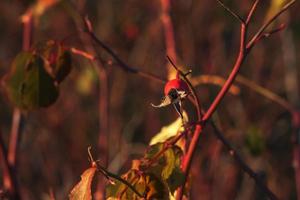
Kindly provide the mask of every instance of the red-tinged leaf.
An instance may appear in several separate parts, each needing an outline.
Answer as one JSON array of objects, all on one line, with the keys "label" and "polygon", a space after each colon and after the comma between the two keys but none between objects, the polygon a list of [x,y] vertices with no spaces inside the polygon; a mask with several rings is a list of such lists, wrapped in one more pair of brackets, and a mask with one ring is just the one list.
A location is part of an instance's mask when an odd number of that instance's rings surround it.
[{"label": "red-tinged leaf", "polygon": [[92,200],[91,187],[93,178],[97,169],[95,168],[97,167],[92,167],[88,169],[81,175],[81,181],[75,185],[75,186],[72,190],[69,195],[69,199],[72,200]]},{"label": "red-tinged leaf", "polygon": [[49,65],[47,69],[52,76],[57,82],[57,83],[61,83],[70,73],[72,69],[72,61],[71,54],[62,44],[58,44],[57,42],[51,40],[49,41],[48,41],[46,45],[41,47],[40,51],[43,56],[48,62]]}]

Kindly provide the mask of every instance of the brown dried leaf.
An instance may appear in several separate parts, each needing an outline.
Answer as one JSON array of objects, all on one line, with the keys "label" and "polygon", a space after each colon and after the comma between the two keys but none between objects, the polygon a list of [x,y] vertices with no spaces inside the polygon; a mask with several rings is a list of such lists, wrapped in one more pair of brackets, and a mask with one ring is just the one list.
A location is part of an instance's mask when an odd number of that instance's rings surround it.
[{"label": "brown dried leaf", "polygon": [[81,176],[81,181],[75,185],[75,186],[72,190],[69,195],[69,199],[72,200],[92,200],[91,190],[91,186],[93,178],[97,169],[95,168],[97,167],[92,167],[84,171],[84,172]]}]

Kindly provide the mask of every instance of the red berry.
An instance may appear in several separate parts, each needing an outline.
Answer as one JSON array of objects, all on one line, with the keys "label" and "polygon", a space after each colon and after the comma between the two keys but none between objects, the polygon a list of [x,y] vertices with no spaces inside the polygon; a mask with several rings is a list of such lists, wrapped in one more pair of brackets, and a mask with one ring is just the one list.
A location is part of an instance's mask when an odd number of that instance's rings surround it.
[{"label": "red berry", "polygon": [[164,90],[164,94],[167,96],[169,93],[171,89],[176,89],[178,91],[183,91],[187,93],[189,92],[189,88],[187,83],[181,79],[177,78],[172,80],[171,80],[166,83]]}]

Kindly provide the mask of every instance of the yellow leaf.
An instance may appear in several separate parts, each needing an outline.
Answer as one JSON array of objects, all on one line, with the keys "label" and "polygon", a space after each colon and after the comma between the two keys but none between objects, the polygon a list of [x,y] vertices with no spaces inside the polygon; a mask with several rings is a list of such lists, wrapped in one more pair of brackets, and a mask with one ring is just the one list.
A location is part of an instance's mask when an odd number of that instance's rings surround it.
[{"label": "yellow leaf", "polygon": [[[272,0],[267,12],[267,13],[264,20],[265,22],[269,20],[272,17],[278,12],[279,12],[280,8],[281,10],[283,6],[288,2],[290,1],[284,0]],[[273,23],[268,27],[268,29],[272,29],[276,23],[277,22]]]},{"label": "yellow leaf", "polygon": [[[182,119],[179,117],[177,120],[166,126],[162,127],[161,131],[152,138],[150,142],[150,145],[154,145],[155,144],[164,142],[168,139],[175,136],[180,132],[184,130],[183,124],[182,123]],[[188,122],[188,118],[186,112],[183,112],[184,121],[187,122]]]},{"label": "yellow leaf", "polygon": [[28,22],[31,18],[32,16],[36,17],[40,17],[46,10],[52,7],[57,4],[60,0],[39,0],[28,9],[27,10],[21,17],[21,21],[24,23]]},{"label": "yellow leaf", "polygon": [[72,190],[69,195],[69,199],[72,200],[92,200],[91,189],[91,187],[92,181],[96,171],[96,167],[92,167],[84,171],[84,172],[81,176],[81,181],[75,185],[75,186]]},{"label": "yellow leaf", "polygon": [[38,0],[33,9],[34,9],[34,13],[39,16],[43,14],[46,10],[55,5],[58,1],[59,0]]}]

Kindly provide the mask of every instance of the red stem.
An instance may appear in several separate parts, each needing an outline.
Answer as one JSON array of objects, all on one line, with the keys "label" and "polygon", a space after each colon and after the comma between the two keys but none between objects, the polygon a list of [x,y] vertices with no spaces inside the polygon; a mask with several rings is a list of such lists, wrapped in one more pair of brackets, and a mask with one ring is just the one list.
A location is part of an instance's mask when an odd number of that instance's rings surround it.
[{"label": "red stem", "polygon": [[245,24],[242,24],[241,26],[241,30],[240,49],[239,54],[235,64],[228,78],[224,84],[220,91],[207,111],[204,115],[202,120],[203,120],[204,124],[212,115],[221,101],[224,97],[228,91],[230,87],[234,81],[240,69],[241,65],[242,64],[247,53],[247,52],[245,49],[246,28]]},{"label": "red stem", "polygon": [[[14,175],[11,179],[11,184],[8,188],[11,194],[14,198],[14,199],[18,199],[20,198],[17,184],[15,169],[16,169],[16,165],[18,149],[20,142],[20,128],[22,117],[22,115],[20,109],[16,108],[14,108],[13,113],[12,120],[10,137],[8,150],[7,157],[7,161],[9,165],[8,168],[10,172]],[[33,25],[32,14],[28,13],[23,16],[22,20],[23,26],[23,42],[22,47],[23,51],[29,51],[31,46],[32,38],[32,33]],[[0,151],[5,152],[4,148]],[[3,145],[5,144],[1,144],[1,146]]]},{"label": "red stem", "polygon": [[[246,45],[246,41],[247,27],[251,19],[259,1],[258,0],[254,2],[254,3],[248,14],[246,22],[239,18],[239,16],[226,7],[223,3],[219,1],[223,7],[236,17],[241,21],[240,46],[239,54],[232,70],[228,78],[224,84],[220,91],[207,111],[202,118],[201,123],[204,126],[197,125],[192,139],[187,154],[184,159],[182,168],[185,175],[185,180],[189,173],[190,168],[199,138],[202,129],[210,118],[226,94],[233,83],[239,71],[244,60],[248,53],[252,48],[257,40],[263,33],[266,29],[275,19],[292,5],[296,1],[293,0],[287,4],[258,30],[257,32]],[[178,192],[177,199],[182,199],[183,195],[183,189],[185,185],[186,179],[181,187]],[[270,191],[269,196],[272,199],[276,199],[275,195]],[[241,167],[248,173],[246,169],[248,169],[243,166]],[[264,186],[263,184],[260,185]]]},{"label": "red stem", "polygon": [[187,176],[191,165],[191,161],[195,151],[194,149],[196,148],[199,138],[199,137],[202,132],[202,126],[200,125],[196,125],[195,128],[194,135],[193,133],[193,138],[191,142],[187,153],[183,160],[182,167],[183,172],[187,172],[186,173]]},{"label": "red stem", "polygon": [[[246,40],[247,26],[250,21],[259,1],[260,0],[254,1],[254,3],[248,15],[246,22],[233,12],[229,9],[221,2],[222,6],[241,21],[241,29],[240,50],[237,59],[233,68],[228,78],[222,88],[205,114],[202,119],[198,120],[202,123],[196,125],[193,137],[190,144],[188,151],[183,161],[182,166],[185,175],[186,180],[189,173],[191,164],[202,129],[210,118],[226,94],[233,83],[247,54],[250,51],[257,41],[257,38],[261,36],[265,30],[277,17],[291,6],[296,0],[293,0],[285,6],[272,18],[259,29],[259,30],[246,45]],[[158,81],[163,81],[160,78],[151,74],[147,74],[141,73],[136,69],[129,66],[118,57],[116,53],[112,50],[100,40],[97,38],[92,29],[88,20],[85,20],[85,24],[89,34],[93,40],[109,53],[118,63],[125,71],[141,75]],[[185,185],[185,181],[178,191],[177,199],[182,199],[183,195],[183,189]],[[246,173],[250,174],[249,167],[245,164],[240,166]],[[265,188],[269,191],[267,187],[257,179],[256,180],[254,175],[253,177],[262,188]],[[271,194],[267,193],[271,199],[276,199],[275,195],[270,191]],[[200,102],[197,102],[197,109],[201,108]],[[234,156],[238,162],[243,164],[242,160],[238,160],[238,157]],[[163,4],[164,3],[169,2],[161,0]],[[222,142],[226,145],[226,144],[222,139]]]},{"label": "red stem", "polygon": [[[243,22],[241,25],[241,29],[240,50],[235,65],[228,78],[224,84],[222,88],[213,102],[206,113],[204,115],[202,119],[203,126],[204,124],[205,126],[205,122],[210,118],[225,95],[231,86],[234,80],[237,75],[242,64],[246,54],[245,47],[246,30],[246,26]],[[190,144],[186,155],[183,160],[182,169],[185,175],[185,179],[187,179],[190,169],[190,168],[200,136],[203,127],[200,125],[196,125],[195,131]],[[184,183],[178,192],[177,199],[182,199],[183,193],[183,189],[185,185],[185,183]]]},{"label": "red stem", "polygon": [[4,188],[8,191],[10,198],[15,199],[20,199],[19,193],[18,186],[15,174],[13,171],[13,169],[9,163],[7,157],[7,151],[5,147],[4,143],[2,139],[2,134],[0,130],[0,157],[1,163],[3,170],[3,182]]},{"label": "red stem", "polygon": [[[20,137],[20,130],[21,119],[22,117],[21,112],[18,108],[14,108],[12,120],[11,130],[10,137],[10,141],[8,151],[8,160],[11,166],[15,168],[16,162],[16,160]],[[33,25],[32,14],[28,13],[23,16],[22,20],[23,26],[23,42],[22,47],[23,51],[29,51],[31,46],[32,38],[32,33]]]},{"label": "red stem", "polygon": [[20,130],[21,116],[21,112],[18,108],[14,108],[12,119],[11,131],[10,136],[9,146],[8,153],[8,160],[10,164],[10,165],[14,167],[16,164],[16,160],[18,149],[20,137]]}]

